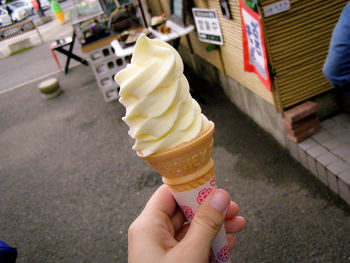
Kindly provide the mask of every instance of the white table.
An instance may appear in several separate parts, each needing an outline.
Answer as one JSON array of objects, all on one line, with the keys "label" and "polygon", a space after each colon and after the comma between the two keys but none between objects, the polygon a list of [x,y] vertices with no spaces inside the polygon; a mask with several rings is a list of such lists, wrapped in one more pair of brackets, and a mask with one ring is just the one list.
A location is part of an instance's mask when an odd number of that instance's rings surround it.
[{"label": "white table", "polygon": [[171,28],[171,32],[168,34],[163,34],[151,28],[147,28],[155,35],[156,38],[167,42],[188,34],[195,29],[193,25],[190,25],[184,28],[180,26],[169,20],[167,20],[166,23],[167,26]]},{"label": "white table", "polygon": [[[152,32],[156,39],[159,39],[163,41],[170,41],[181,37],[188,34],[194,30],[194,26],[190,25],[184,28],[180,26],[169,20],[166,20],[166,25],[171,28],[171,33],[167,34],[163,34],[151,28],[148,28],[149,31]],[[112,40],[111,45],[113,48],[117,57],[125,57],[131,55],[133,51],[134,46],[129,47],[125,48],[122,48],[117,40]]]}]

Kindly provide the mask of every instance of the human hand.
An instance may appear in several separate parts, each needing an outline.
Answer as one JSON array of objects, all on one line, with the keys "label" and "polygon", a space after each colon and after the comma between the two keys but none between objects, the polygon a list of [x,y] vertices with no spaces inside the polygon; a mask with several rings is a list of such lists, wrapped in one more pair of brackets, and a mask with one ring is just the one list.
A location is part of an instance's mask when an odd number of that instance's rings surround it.
[{"label": "human hand", "polygon": [[[180,263],[207,263],[209,259],[209,252],[211,244],[223,223],[227,234],[240,232],[244,227],[246,223],[244,217],[237,216],[239,209],[236,203],[232,202],[227,192],[221,189],[213,190],[203,203],[199,207],[191,223],[186,222],[182,213],[172,195],[168,186],[162,185],[153,195],[140,215],[130,226],[128,236],[128,262],[131,263]],[[234,248],[236,241],[231,235],[228,239],[228,246],[230,251]]]}]

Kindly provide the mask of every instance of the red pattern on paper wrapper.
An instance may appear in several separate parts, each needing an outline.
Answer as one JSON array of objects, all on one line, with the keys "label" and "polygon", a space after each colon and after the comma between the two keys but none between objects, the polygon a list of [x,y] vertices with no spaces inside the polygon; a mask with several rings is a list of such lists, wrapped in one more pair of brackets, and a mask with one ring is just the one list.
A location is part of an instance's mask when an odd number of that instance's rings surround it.
[{"label": "red pattern on paper wrapper", "polygon": [[194,216],[194,212],[193,211],[190,207],[186,206],[180,205],[180,207],[187,220],[192,220]]},{"label": "red pattern on paper wrapper", "polygon": [[218,263],[218,262],[215,256],[213,249],[211,247],[209,256],[212,263]]},{"label": "red pattern on paper wrapper", "polygon": [[230,255],[228,251],[228,246],[224,246],[220,251],[218,254],[218,258],[222,261],[226,262],[230,260]]},{"label": "red pattern on paper wrapper", "polygon": [[216,179],[214,176],[210,181],[210,185],[214,187],[215,185],[216,187]]},{"label": "red pattern on paper wrapper", "polygon": [[212,190],[211,188],[205,188],[201,190],[198,194],[197,201],[199,205],[204,201]]},{"label": "red pattern on paper wrapper", "polygon": [[[177,203],[183,212],[185,216],[188,220],[192,220],[197,210],[200,205],[210,193],[212,191],[216,188],[216,181],[213,176],[211,179],[201,186],[197,188],[190,191],[182,192],[173,192],[173,195]],[[227,237],[225,231],[224,226],[222,226],[214,240],[211,247],[212,252],[210,253],[213,254],[211,258],[214,263],[229,263],[230,259],[229,254],[227,248]],[[219,252],[222,257],[225,261],[218,258]],[[222,250],[225,246],[227,250]]]}]

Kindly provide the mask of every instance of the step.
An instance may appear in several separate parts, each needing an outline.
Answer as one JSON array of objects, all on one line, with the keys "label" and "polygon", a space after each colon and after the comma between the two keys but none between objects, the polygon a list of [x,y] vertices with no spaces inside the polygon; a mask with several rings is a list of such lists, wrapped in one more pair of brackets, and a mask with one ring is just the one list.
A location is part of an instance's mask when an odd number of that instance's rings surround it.
[{"label": "step", "polygon": [[291,155],[323,183],[328,186],[331,190],[342,198],[346,203],[350,205],[350,114],[339,114],[320,123],[321,127],[320,131],[315,134],[311,137],[300,143],[296,143],[289,141],[289,150]]}]

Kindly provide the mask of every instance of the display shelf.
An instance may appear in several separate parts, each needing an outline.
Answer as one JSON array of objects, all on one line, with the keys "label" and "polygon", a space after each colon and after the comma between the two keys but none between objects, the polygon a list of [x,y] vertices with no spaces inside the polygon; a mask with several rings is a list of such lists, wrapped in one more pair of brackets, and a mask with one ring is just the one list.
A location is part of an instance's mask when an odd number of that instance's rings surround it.
[{"label": "display shelf", "polygon": [[79,4],[77,4],[71,9],[72,19],[72,24],[75,25],[100,15],[104,14],[104,12],[98,0],[88,0],[90,1],[84,0],[78,0]]},{"label": "display shelf", "polygon": [[92,50],[86,53],[88,59],[96,80],[101,91],[105,101],[108,102],[118,99],[118,90],[119,86],[114,80],[114,75],[122,69],[125,68],[128,63],[130,63],[131,55],[123,56],[116,56],[113,48],[108,42],[108,44]]}]

